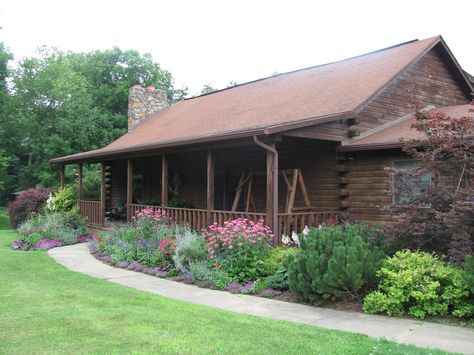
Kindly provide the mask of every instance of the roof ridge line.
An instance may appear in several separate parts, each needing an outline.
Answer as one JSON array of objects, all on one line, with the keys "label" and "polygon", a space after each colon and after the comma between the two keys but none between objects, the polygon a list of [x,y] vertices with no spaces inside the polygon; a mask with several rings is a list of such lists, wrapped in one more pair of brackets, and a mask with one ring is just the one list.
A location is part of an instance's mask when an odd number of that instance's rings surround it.
[{"label": "roof ridge line", "polygon": [[[285,75],[296,73],[302,71],[313,69],[330,65],[347,61],[373,54],[396,48],[409,44],[414,43],[420,41],[419,39],[415,39],[397,44],[387,47],[373,51],[361,54],[347,58],[343,59],[316,65],[298,69],[293,70],[286,72],[257,79],[220,89],[207,93],[202,94],[184,99],[183,101],[191,100],[210,95],[229,90],[238,87],[274,78]],[[430,38],[437,37],[439,40],[439,35]]]}]

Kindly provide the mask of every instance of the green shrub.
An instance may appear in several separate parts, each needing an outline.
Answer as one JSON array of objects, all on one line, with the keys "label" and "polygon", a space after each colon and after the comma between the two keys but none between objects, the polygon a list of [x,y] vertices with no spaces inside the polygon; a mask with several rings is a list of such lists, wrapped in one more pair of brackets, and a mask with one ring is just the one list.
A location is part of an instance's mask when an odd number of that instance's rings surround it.
[{"label": "green shrub", "polygon": [[219,269],[211,269],[207,263],[203,261],[199,261],[197,262],[191,262],[189,266],[190,273],[193,280],[203,282],[208,286],[214,285],[217,289],[222,289],[226,286],[235,280],[224,271]]},{"label": "green shrub", "polygon": [[385,313],[389,315],[400,316],[406,313],[417,318],[424,318],[427,314],[433,316],[437,315],[444,316],[450,313],[459,317],[470,316],[474,314],[474,303],[468,299],[469,295],[468,285],[463,280],[461,270],[444,262],[435,256],[425,252],[414,252],[407,250],[397,252],[394,256],[385,260],[382,268],[376,273],[380,280],[377,291],[372,292],[365,297],[363,309],[367,313]]},{"label": "green shrub", "polygon": [[264,267],[265,271],[268,276],[262,279],[268,288],[269,287],[278,290],[284,291],[289,289],[288,276],[288,266],[291,258],[299,252],[299,248],[293,248],[277,247],[272,249],[269,254],[264,263]]},{"label": "green shrub", "polygon": [[[168,259],[160,248],[160,242],[162,241],[159,237],[155,238],[144,238],[141,230],[138,229],[131,225],[124,225],[115,228],[112,230],[102,234],[99,243],[97,243],[97,248],[100,253],[112,256],[112,261],[115,263],[120,261],[133,262],[138,262],[149,267],[153,267],[169,265]],[[169,233],[169,227],[165,226],[160,226],[167,232],[157,233],[153,237],[164,235]]]},{"label": "green shrub", "polygon": [[48,198],[45,208],[46,212],[66,212],[71,210],[76,205],[77,201],[76,195],[73,188],[66,187],[55,192],[51,197]]},{"label": "green shrub", "polygon": [[471,256],[466,256],[463,267],[463,278],[465,282],[468,286],[472,295],[474,295],[474,255],[469,255]]},{"label": "green shrub", "polygon": [[376,247],[368,244],[364,239],[363,231],[365,230],[363,225],[348,225],[325,227],[318,229],[311,229],[306,237],[301,234],[300,241],[301,245],[298,253],[292,257],[288,267],[288,278],[290,290],[314,304],[319,304],[330,298],[357,298],[375,283],[375,274],[385,255]]},{"label": "green shrub", "polygon": [[268,255],[264,262],[263,266],[265,271],[267,275],[271,275],[275,274],[282,263],[287,262],[291,255],[295,255],[298,252],[299,248],[283,247],[276,247],[271,250]]},{"label": "green shrub", "polygon": [[201,233],[196,232],[187,227],[183,227],[177,226],[175,230],[175,242],[176,246],[173,257],[175,267],[183,272],[189,273],[189,266],[191,262],[207,260],[208,256],[207,246],[204,235]]}]

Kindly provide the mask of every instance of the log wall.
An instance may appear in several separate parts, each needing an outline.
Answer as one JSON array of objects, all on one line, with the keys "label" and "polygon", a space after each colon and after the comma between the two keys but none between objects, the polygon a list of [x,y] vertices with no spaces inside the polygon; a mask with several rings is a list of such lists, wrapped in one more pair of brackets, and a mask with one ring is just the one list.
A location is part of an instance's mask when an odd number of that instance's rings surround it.
[{"label": "log wall", "polygon": [[465,104],[468,98],[463,91],[440,53],[436,47],[429,52],[408,68],[390,85],[385,89],[368,105],[360,113],[358,117],[358,128],[363,132],[380,125],[413,112],[412,103],[420,103],[423,107],[428,105],[445,106]]}]

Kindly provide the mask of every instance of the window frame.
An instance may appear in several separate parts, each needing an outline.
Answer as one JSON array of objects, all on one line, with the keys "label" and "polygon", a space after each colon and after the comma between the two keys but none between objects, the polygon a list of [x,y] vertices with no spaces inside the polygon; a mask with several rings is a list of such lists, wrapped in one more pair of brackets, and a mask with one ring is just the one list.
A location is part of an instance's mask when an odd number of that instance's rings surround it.
[{"label": "window frame", "polygon": [[[397,195],[396,194],[394,190],[395,186],[395,182],[396,176],[392,174],[391,185],[392,183],[391,190],[391,201],[392,205],[398,206],[402,206],[404,204],[402,203],[397,203],[396,200]],[[406,158],[401,158],[399,159],[393,159],[392,162],[392,168],[394,169],[399,168],[401,167],[397,167],[397,163],[402,162],[412,162],[415,166],[419,165],[414,159]],[[430,171],[425,175],[429,175],[429,183],[428,187],[431,187],[433,183],[433,175],[431,171]]]}]

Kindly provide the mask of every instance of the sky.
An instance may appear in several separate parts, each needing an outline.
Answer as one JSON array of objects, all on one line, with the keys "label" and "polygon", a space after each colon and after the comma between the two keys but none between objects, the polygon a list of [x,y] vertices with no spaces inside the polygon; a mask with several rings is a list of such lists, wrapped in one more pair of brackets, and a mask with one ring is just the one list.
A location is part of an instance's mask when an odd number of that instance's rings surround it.
[{"label": "sky", "polygon": [[1,0],[0,5],[0,38],[18,60],[26,56],[34,56],[39,46],[51,46],[66,51],[84,51],[103,50],[118,46],[123,50],[132,49],[151,54],[156,62],[173,75],[177,87],[187,86],[191,95],[198,94],[206,83],[216,88],[224,88],[232,81],[242,83],[279,73],[344,59],[411,40],[442,35],[462,67],[470,73],[474,73],[474,49],[472,43],[472,1],[454,0],[341,1],[259,0],[220,1],[206,0],[185,1],[181,0],[113,0],[61,0]]}]

